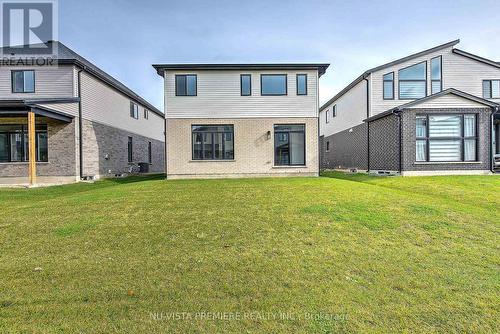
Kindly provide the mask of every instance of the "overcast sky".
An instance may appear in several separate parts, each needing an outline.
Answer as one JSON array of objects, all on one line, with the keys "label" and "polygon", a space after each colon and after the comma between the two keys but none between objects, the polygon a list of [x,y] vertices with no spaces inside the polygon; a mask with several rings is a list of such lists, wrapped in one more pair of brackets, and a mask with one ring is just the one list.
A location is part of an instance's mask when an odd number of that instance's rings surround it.
[{"label": "overcast sky", "polygon": [[59,0],[59,39],[85,57],[122,82],[162,110],[163,106],[162,80],[151,67],[151,63],[185,63],[326,62],[332,64],[320,81],[320,103],[327,100],[367,69],[416,52],[459,38],[462,42],[456,47],[500,62],[500,1],[423,1],[306,1],[234,1],[100,0]]}]

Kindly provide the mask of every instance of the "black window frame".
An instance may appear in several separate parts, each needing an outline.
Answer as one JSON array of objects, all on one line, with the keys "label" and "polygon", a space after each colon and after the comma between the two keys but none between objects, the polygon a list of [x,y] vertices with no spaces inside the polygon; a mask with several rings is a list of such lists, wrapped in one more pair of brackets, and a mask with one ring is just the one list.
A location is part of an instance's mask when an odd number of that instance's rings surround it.
[{"label": "black window frame", "polygon": [[[295,167],[306,166],[307,157],[306,154],[306,147],[307,143],[306,136],[306,124],[302,123],[296,123],[290,124],[281,123],[273,125],[274,137],[274,166],[278,167],[289,166]],[[281,133],[287,133],[288,141],[290,141],[290,133],[304,133],[304,142],[303,149],[304,163],[300,164],[292,164],[292,153],[289,149],[289,164],[278,164],[276,158],[277,154],[276,153],[277,149],[276,144],[277,143],[276,136]],[[276,131],[276,126],[303,126],[303,131],[286,131],[280,130],[282,131]]]},{"label": "black window frame", "polygon": [[137,103],[130,101],[130,117],[135,119],[138,120],[139,118],[139,105]]},{"label": "black window frame", "polygon": [[[197,82],[198,82],[197,78],[197,74],[176,74],[175,77],[175,83],[174,81],[175,89],[175,96],[184,97],[190,97],[197,96],[197,90],[198,92],[197,86]],[[195,90],[194,94],[188,94],[188,82],[187,77],[191,76],[195,78]],[[179,77],[184,77],[184,83],[185,87],[184,88],[185,94],[179,94],[178,85],[178,78],[181,78]]]},{"label": "black window frame", "polygon": [[[431,57],[430,64],[430,74],[431,86],[430,84],[431,91],[431,95],[434,94],[436,94],[442,91],[443,91],[443,81],[442,83],[443,75],[443,65],[442,56],[440,55],[432,58]],[[433,79],[432,74],[432,63],[434,59],[439,59],[440,73],[440,78],[439,80],[435,79]],[[434,93],[433,90],[433,83],[435,82],[439,82],[440,86],[440,88],[439,92]]]},{"label": "black window frame", "polygon": [[329,152],[330,150],[330,141],[326,141],[326,152]]},{"label": "black window frame", "polygon": [[[251,96],[252,94],[252,85],[251,74],[240,74],[240,96]],[[243,77],[249,77],[249,92],[248,94],[244,94],[243,91]]]},{"label": "black window frame", "polygon": [[148,120],[149,118],[149,110],[146,108],[144,108],[144,114],[143,112],[144,119]]},{"label": "black window frame", "polygon": [[337,108],[336,104],[332,106],[332,113],[331,118],[337,117]]},{"label": "black window frame", "polygon": [[[8,125],[14,127],[20,127],[20,131],[2,131],[0,128],[0,134],[7,134],[7,140],[8,150],[7,148],[8,160],[6,161],[0,161],[0,164],[5,163],[21,163],[28,162],[29,158],[27,152],[25,152],[26,143],[25,139],[28,134],[28,126],[25,124],[0,124],[3,125]],[[42,162],[42,163],[49,162],[49,144],[48,125],[43,123],[44,124],[35,124],[35,160],[37,163]],[[11,134],[16,133],[21,133],[21,159],[12,161],[11,146]],[[39,145],[39,133],[45,133],[47,137],[47,160],[40,160],[38,147]],[[44,127],[44,129],[40,128]]]},{"label": "black window frame", "polygon": [[152,164],[152,142],[148,141],[148,163],[151,164]]},{"label": "black window frame", "polygon": [[[428,66],[427,62],[426,60],[405,67],[398,70],[398,99],[401,100],[417,100],[424,97],[428,96],[428,74],[427,76]],[[413,98],[402,98],[401,95],[401,82],[425,82],[425,86],[424,95],[423,97]],[[416,80],[409,80],[405,79],[401,80],[400,77],[400,72],[403,70],[422,64],[423,63],[425,63],[425,68],[424,72],[425,74],[425,78],[423,81],[422,79]]]},{"label": "black window frame", "polygon": [[129,136],[128,135],[127,146],[127,153],[128,163],[133,163],[133,137]]},{"label": "black window frame", "polygon": [[[457,113],[445,114],[439,113],[441,114],[417,114],[415,119],[419,117],[426,117],[426,137],[417,137],[415,132],[415,150],[416,148],[416,141],[426,141],[426,160],[415,160],[418,163],[424,162],[425,163],[456,163],[479,162],[479,137],[478,133],[479,129],[478,124],[478,113]],[[461,129],[460,127],[461,135],[458,137],[429,137],[430,121],[430,116],[460,116],[461,120]],[[441,140],[460,140],[461,142],[460,154],[461,160],[457,161],[448,161],[436,160],[430,161],[430,141],[438,141]],[[465,137],[465,126],[464,117],[467,115],[473,115],[475,118],[475,136],[469,136]],[[473,139],[475,140],[475,160],[465,160],[465,141]],[[415,131],[416,129],[416,122],[415,124]]]},{"label": "black window frame", "polygon": [[[234,124],[191,124],[191,139],[192,161],[231,161],[235,160],[235,143],[234,128]],[[204,150],[204,146],[202,143],[202,151],[201,158],[195,157],[194,151],[194,145],[193,134],[197,133],[202,134],[211,134],[212,156],[211,158],[205,158]],[[226,135],[230,133],[232,138],[233,144],[233,154],[231,158],[227,158],[224,156],[221,158],[215,158],[215,135],[222,133],[223,143],[222,141],[223,148],[223,152],[225,152],[224,148]],[[231,127],[232,131],[198,131],[194,130],[194,127],[202,127],[200,126],[223,127]]]},{"label": "black window frame", "polygon": [[[307,73],[300,73],[296,74],[296,95],[299,96],[307,96],[308,94],[308,87],[307,80],[308,78]],[[305,77],[305,82],[304,80],[305,88],[305,93],[299,93],[299,77],[301,77],[301,76]]]},{"label": "black window frame", "polygon": [[[383,83],[383,100],[394,100],[395,98],[395,82],[394,84],[395,78],[395,72],[393,71],[382,75]],[[392,98],[386,98],[385,95],[385,83],[387,82],[391,82],[392,84]],[[392,80],[386,80],[385,77],[390,74],[392,74]]]},{"label": "black window frame", "polygon": [[[285,72],[285,74],[280,74],[276,73],[272,74],[268,74],[262,73],[264,74],[260,74],[260,90],[261,96],[287,96],[288,94],[288,76]],[[262,84],[264,75],[265,76],[284,76],[285,78],[285,93],[283,94],[264,94],[263,91],[263,86]]]},{"label": "black window frame", "polygon": [[[35,70],[11,70],[11,93],[16,94],[26,94],[35,93],[36,91],[36,77]],[[24,88],[24,73],[27,72],[33,72],[33,90],[31,91],[25,91]],[[15,88],[15,84],[14,79],[15,73],[22,73],[23,75],[23,91],[16,91]]]},{"label": "black window frame", "polygon": [[[500,79],[485,79],[487,80],[483,80],[482,90],[483,92],[483,98],[488,99],[500,99],[500,87],[499,90],[498,95],[497,97],[493,97],[493,86],[492,82],[494,81],[498,81],[499,83],[499,88],[500,86]],[[484,96],[484,83],[485,83],[488,82],[489,84],[489,97]]]}]

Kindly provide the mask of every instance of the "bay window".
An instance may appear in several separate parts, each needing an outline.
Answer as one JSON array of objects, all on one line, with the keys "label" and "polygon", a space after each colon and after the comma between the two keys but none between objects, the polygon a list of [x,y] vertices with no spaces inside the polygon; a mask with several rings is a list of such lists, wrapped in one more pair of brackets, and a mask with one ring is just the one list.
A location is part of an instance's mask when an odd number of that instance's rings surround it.
[{"label": "bay window", "polygon": [[234,160],[234,125],[192,125],[192,160]]},{"label": "bay window", "polygon": [[418,115],[416,118],[416,162],[446,162],[477,161],[477,141],[476,118],[476,114],[465,114],[463,115]]},{"label": "bay window", "polygon": [[[28,129],[26,125],[0,125],[0,162],[24,162],[29,161],[28,142]],[[35,130],[35,137],[36,161],[41,162],[48,162],[48,145],[47,124],[37,124]]]},{"label": "bay window", "polygon": [[417,99],[422,98],[426,96],[427,78],[426,80],[427,66],[427,62],[421,62],[421,63],[399,70],[399,99]]},{"label": "bay window", "polygon": [[296,166],[305,165],[305,124],[286,124],[282,125],[274,125],[275,141],[275,166]]}]

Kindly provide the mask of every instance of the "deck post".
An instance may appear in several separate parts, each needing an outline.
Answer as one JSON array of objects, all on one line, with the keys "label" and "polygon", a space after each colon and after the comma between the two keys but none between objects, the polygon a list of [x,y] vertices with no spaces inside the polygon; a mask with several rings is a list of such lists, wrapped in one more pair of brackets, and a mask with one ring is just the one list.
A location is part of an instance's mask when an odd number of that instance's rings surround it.
[{"label": "deck post", "polygon": [[31,109],[28,113],[28,136],[29,168],[29,185],[32,186],[36,184],[36,159],[35,136],[35,113]]}]

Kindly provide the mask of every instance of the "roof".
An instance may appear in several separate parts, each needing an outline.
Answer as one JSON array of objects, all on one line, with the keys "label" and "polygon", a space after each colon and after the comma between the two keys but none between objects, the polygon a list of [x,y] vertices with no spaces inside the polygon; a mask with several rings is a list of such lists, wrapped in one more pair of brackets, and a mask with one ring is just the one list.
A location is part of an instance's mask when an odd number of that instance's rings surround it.
[{"label": "roof", "polygon": [[407,61],[439,50],[447,48],[452,47],[461,41],[457,39],[441,45],[419,52],[390,62],[370,69],[366,71],[358,77],[352,82],[332,98],[325,103],[323,105],[320,109],[320,111],[324,110],[326,107],[346,93],[348,91],[370,75],[371,73],[393,66]]},{"label": "roof", "polygon": [[499,104],[464,92],[453,88],[450,88],[435,94],[427,96],[423,98],[416,100],[410,102],[396,107],[370,117],[364,120],[366,122],[370,122],[404,110],[412,107],[421,103],[441,97],[445,95],[452,94],[475,102],[491,107],[498,107]]},{"label": "roof", "polygon": [[282,70],[294,70],[317,69],[320,77],[323,75],[330,64],[326,63],[263,63],[259,64],[154,64],[152,65],[160,76],[163,76],[165,70],[241,70],[269,70],[273,69]]},{"label": "roof", "polygon": [[29,109],[38,115],[70,123],[74,116],[51,108],[46,106],[46,104],[61,103],[75,103],[80,101],[80,98],[66,98],[62,99],[51,98],[47,99],[0,99],[0,115],[9,116],[23,115],[28,113]]},{"label": "roof", "polygon": [[473,54],[459,49],[453,49],[453,53],[472,59],[498,68],[500,68],[500,62],[496,62],[492,60],[487,59]]},{"label": "roof", "polygon": [[[57,53],[56,57],[58,64],[70,64],[75,65],[85,70],[109,85],[150,110],[162,117],[165,115],[162,112],[133,91],[116,79],[102,70],[98,67],[72,50],[61,42],[57,41],[50,41],[46,44],[54,43],[56,47]],[[10,55],[15,56],[15,53]]]}]

